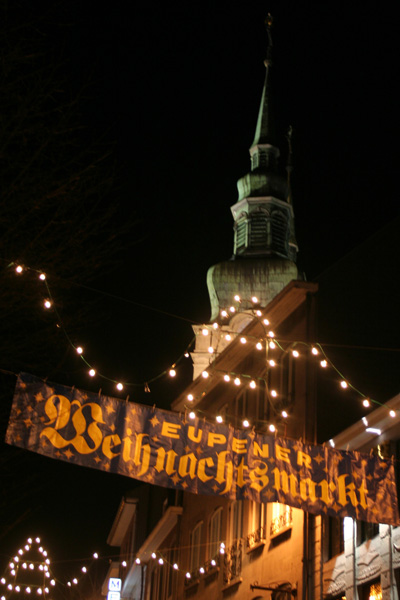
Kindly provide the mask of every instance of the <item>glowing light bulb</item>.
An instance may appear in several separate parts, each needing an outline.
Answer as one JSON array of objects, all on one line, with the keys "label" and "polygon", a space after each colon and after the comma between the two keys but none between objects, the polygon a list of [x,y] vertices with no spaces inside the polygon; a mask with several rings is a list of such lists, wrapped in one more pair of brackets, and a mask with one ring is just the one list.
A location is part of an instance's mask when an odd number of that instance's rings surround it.
[{"label": "glowing light bulb", "polygon": [[77,578],[75,578],[71,581],[75,584],[79,583],[78,582]]},{"label": "glowing light bulb", "polygon": [[31,563],[29,566],[30,571],[31,570],[34,570],[34,565]]},{"label": "glowing light bulb", "polygon": [[123,567],[125,568],[127,566],[127,562],[125,560],[121,562],[122,566]]},{"label": "glowing light bulb", "polygon": [[139,565],[140,563],[141,565],[141,561],[139,557],[137,557],[135,561],[135,563]]},{"label": "glowing light bulb", "polygon": [[87,569],[84,565],[81,570],[82,570],[83,573],[86,573],[87,571]]},{"label": "glowing light bulb", "polygon": [[201,573],[199,574],[204,574],[205,572],[205,571],[204,567],[200,567],[199,572]]},{"label": "glowing light bulb", "polygon": [[95,369],[90,369],[89,371],[89,375],[92,377],[93,377],[97,374],[96,373]]},{"label": "glowing light bulb", "polygon": [[43,281],[47,278],[46,277],[45,273],[41,273],[39,276],[39,279]]},{"label": "glowing light bulb", "polygon": [[300,356],[298,351],[297,350],[293,350],[292,353],[293,357],[298,358]]},{"label": "glowing light bulb", "polygon": [[179,569],[177,568],[179,568],[177,563],[174,563],[173,566],[174,569],[177,570]]},{"label": "glowing light bulb", "polygon": [[335,443],[333,439],[330,439],[329,442],[330,446],[333,448],[335,447]]},{"label": "glowing light bulb", "polygon": [[23,271],[23,267],[20,265],[18,265],[15,269],[16,273],[21,274]]},{"label": "glowing light bulb", "polygon": [[160,557],[158,561],[161,566],[162,564],[163,566],[164,562],[163,558]]},{"label": "glowing light bulb", "polygon": [[228,317],[228,314],[226,310],[222,310],[221,312],[221,316],[224,318]]},{"label": "glowing light bulb", "polygon": [[191,411],[188,416],[189,416],[189,418],[193,420],[194,418],[195,420],[196,415],[194,411]]},{"label": "glowing light bulb", "polygon": [[224,380],[227,382],[231,381],[230,380],[230,376],[227,374],[224,375]]},{"label": "glowing light bulb", "polygon": [[188,394],[187,396],[187,400],[191,402],[192,402],[194,398],[193,394]]},{"label": "glowing light bulb", "polygon": [[175,369],[170,369],[169,371],[169,375],[170,377],[174,377],[176,376],[176,372]]},{"label": "glowing light bulb", "polygon": [[256,383],[253,379],[249,384],[250,388],[255,389],[256,387]]},{"label": "glowing light bulb", "polygon": [[12,584],[8,584],[8,586],[7,586],[9,590],[12,590],[13,588]]},{"label": "glowing light bulb", "polygon": [[25,593],[29,593],[27,594],[31,593],[31,588],[29,587],[27,587],[25,591],[27,592]]},{"label": "glowing light bulb", "polygon": [[216,420],[219,423],[223,423],[223,417],[221,415],[217,415]]},{"label": "glowing light bulb", "polygon": [[276,348],[276,344],[272,341],[270,342],[269,343],[269,347],[270,349],[274,349]]},{"label": "glowing light bulb", "polygon": [[276,365],[276,364],[275,360],[271,359],[269,360],[268,361],[270,367],[275,367]]},{"label": "glowing light bulb", "polygon": [[325,359],[320,361],[320,365],[322,368],[326,368],[328,363],[327,362]]},{"label": "glowing light bulb", "polygon": [[275,335],[273,331],[272,330],[268,332],[268,337],[273,338],[275,337]]},{"label": "glowing light bulb", "polygon": [[14,568],[15,564],[14,566],[14,563],[11,562],[9,565],[9,566],[11,569]]},{"label": "glowing light bulb", "polygon": [[207,371],[203,371],[202,373],[202,377],[205,379],[207,379],[209,377],[209,373]]},{"label": "glowing light bulb", "polygon": [[185,358],[189,358],[190,354],[187,352],[184,354]]},{"label": "glowing light bulb", "polygon": [[20,587],[18,584],[15,588],[16,593],[17,592],[20,592]]},{"label": "glowing light bulb", "polygon": [[83,353],[83,348],[80,346],[79,345],[76,349],[76,351],[79,355]]},{"label": "glowing light bulb", "polygon": [[26,545],[25,546],[25,550],[28,551],[29,551],[30,547],[28,544]]},{"label": "glowing light bulb", "polygon": [[250,425],[249,421],[246,419],[244,419],[242,423],[243,425],[243,427],[248,428]]},{"label": "glowing light bulb", "polygon": [[272,397],[276,398],[278,395],[277,391],[273,389],[272,391],[271,389],[271,393],[270,391]]},{"label": "glowing light bulb", "polygon": [[238,377],[237,376],[234,380],[234,384],[237,386],[240,386],[241,382],[240,378]]},{"label": "glowing light bulb", "polygon": [[246,344],[247,341],[245,337],[241,337],[240,340],[240,341],[242,344]]},{"label": "glowing light bulb", "polygon": [[258,342],[256,345],[256,349],[258,350],[262,350],[263,346],[261,342]]},{"label": "glowing light bulb", "polygon": [[96,551],[93,555],[94,560],[95,559],[98,559],[98,555],[99,556],[97,552]]},{"label": "glowing light bulb", "polygon": [[396,412],[394,410],[390,410],[389,414],[390,416],[390,417],[394,418],[396,416]]},{"label": "glowing light bulb", "polygon": [[284,409],[281,413],[281,415],[283,418],[287,418],[288,416],[287,410],[286,412]]},{"label": "glowing light bulb", "polygon": [[232,338],[230,334],[226,334],[225,336],[225,340],[230,341],[231,341]]},{"label": "glowing light bulb", "polygon": [[212,324],[214,330],[216,330],[220,327],[219,326],[217,322],[214,322],[213,325]]},{"label": "glowing light bulb", "polygon": [[266,318],[264,318],[263,321],[264,325],[268,326],[270,323],[268,319]]},{"label": "glowing light bulb", "polygon": [[236,311],[235,307],[234,306],[230,306],[232,307],[229,307],[229,311],[232,313],[235,313]]},{"label": "glowing light bulb", "polygon": [[254,295],[251,299],[251,300],[253,304],[257,304],[259,303],[259,299],[255,296]]},{"label": "glowing light bulb", "polygon": [[122,383],[120,382],[118,382],[116,386],[116,388],[120,391],[122,391],[124,387]]},{"label": "glowing light bulb", "polygon": [[270,424],[269,427],[269,431],[271,432],[275,432],[276,430],[275,426],[272,424]]},{"label": "glowing light bulb", "polygon": [[317,348],[316,347],[312,347],[311,351],[314,356],[315,354],[315,356],[319,354],[319,352]]},{"label": "glowing light bulb", "polygon": [[39,595],[43,595],[41,594],[43,593],[41,588],[38,588],[37,590],[37,594]]},{"label": "glowing light bulb", "polygon": [[39,537],[36,537],[35,541],[37,542],[35,543],[40,543],[40,541],[41,541]]},{"label": "glowing light bulb", "polygon": [[44,300],[44,307],[47,309],[49,309],[51,306],[52,305],[50,300],[49,299],[45,299],[47,300]]},{"label": "glowing light bulb", "polygon": [[262,312],[263,311],[259,310],[254,311],[256,312],[256,316],[260,317],[262,316]]},{"label": "glowing light bulb", "polygon": [[15,576],[16,574],[16,572],[13,568],[10,572],[12,576]]},{"label": "glowing light bulb", "polygon": [[340,383],[340,386],[344,389],[346,389],[348,386],[347,382],[344,380],[343,379]]},{"label": "glowing light bulb", "polygon": [[203,328],[202,331],[202,335],[206,337],[207,336],[209,335],[209,332],[207,328]]},{"label": "glowing light bulb", "polygon": [[211,355],[212,354],[214,353],[214,348],[211,346],[209,348],[208,346],[208,351]]},{"label": "glowing light bulb", "polygon": [[366,398],[364,398],[363,401],[363,406],[367,408],[370,406],[370,401]]},{"label": "glowing light bulb", "polygon": [[0,582],[4,585],[6,582],[5,578],[3,578],[5,577],[1,578]]},{"label": "glowing light bulb", "polygon": [[187,579],[191,579],[191,575],[190,572],[186,572],[186,575],[185,575]]},{"label": "glowing light bulb", "polygon": [[56,585],[56,583],[54,579],[53,578],[50,582],[51,585],[54,586]]},{"label": "glowing light bulb", "polygon": [[216,562],[213,558],[211,561],[211,566],[215,567],[216,566]]},{"label": "glowing light bulb", "polygon": [[237,294],[234,296],[234,299],[235,301],[240,302],[241,300],[240,296]]}]

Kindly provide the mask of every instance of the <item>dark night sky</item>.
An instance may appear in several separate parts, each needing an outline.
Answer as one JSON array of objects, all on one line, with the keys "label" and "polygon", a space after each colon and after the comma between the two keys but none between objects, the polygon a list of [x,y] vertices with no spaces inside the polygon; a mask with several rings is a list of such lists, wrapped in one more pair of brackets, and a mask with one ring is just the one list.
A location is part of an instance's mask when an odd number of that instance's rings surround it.
[{"label": "dark night sky", "polygon": [[[237,201],[236,180],[250,169],[248,149],[252,142],[264,76],[265,35],[264,20],[268,11],[274,15],[274,54],[278,103],[278,121],[283,141],[288,124],[294,127],[294,201],[300,265],[309,279],[320,281],[320,341],[351,346],[398,347],[399,326],[397,320],[399,262],[396,238],[399,228],[398,193],[398,104],[395,84],[398,79],[398,22],[391,3],[355,2],[252,1],[115,3],[89,2],[59,5],[70,24],[66,52],[70,60],[71,86],[78,86],[90,70],[96,81],[96,97],[86,117],[94,129],[105,130],[116,140],[115,152],[119,170],[120,217],[134,213],[141,222],[132,233],[138,240],[125,255],[123,267],[105,278],[100,273],[91,286],[115,296],[94,294],[108,316],[95,331],[85,332],[93,363],[111,377],[140,382],[159,374],[175,361],[191,339],[190,322],[206,321],[210,316],[206,279],[207,267],[232,256],[233,238],[230,206]],[[29,515],[2,540],[1,560],[29,535],[42,534],[54,559],[63,560],[87,557],[96,549],[109,554],[105,542],[123,491],[132,487],[127,479],[63,464],[22,452],[20,462],[38,471],[38,481],[48,478],[45,497],[33,491]],[[332,348],[333,357],[343,371],[353,369],[358,388],[383,401],[398,391],[398,353]],[[334,393],[323,396],[324,410],[348,415],[349,423],[357,414]],[[172,390],[165,381],[155,387],[150,402],[165,407],[183,381],[178,381]],[[144,394],[131,392],[130,399],[142,401]],[[87,389],[99,389],[88,381]]]}]

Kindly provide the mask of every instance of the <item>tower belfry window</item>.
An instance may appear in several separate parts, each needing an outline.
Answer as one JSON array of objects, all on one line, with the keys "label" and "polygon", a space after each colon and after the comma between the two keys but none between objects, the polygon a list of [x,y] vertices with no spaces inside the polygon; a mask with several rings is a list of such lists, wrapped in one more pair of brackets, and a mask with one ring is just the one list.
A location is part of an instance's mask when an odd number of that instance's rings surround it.
[{"label": "tower belfry window", "polygon": [[272,228],[272,249],[282,254],[287,254],[288,235],[287,216],[281,211],[274,211],[271,216]]}]

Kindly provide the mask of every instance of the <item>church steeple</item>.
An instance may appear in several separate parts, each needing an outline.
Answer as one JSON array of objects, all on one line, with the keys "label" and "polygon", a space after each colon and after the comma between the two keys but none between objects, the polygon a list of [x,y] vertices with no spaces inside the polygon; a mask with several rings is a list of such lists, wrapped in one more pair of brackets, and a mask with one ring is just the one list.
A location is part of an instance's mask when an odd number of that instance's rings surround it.
[{"label": "church steeple", "polygon": [[238,202],[231,208],[235,222],[234,256],[275,256],[295,260],[294,247],[289,244],[293,222],[293,212],[288,200],[289,191],[287,178],[279,171],[279,160],[280,152],[278,147],[274,106],[275,99],[273,85],[272,40],[271,29],[273,20],[269,14],[266,22],[268,38],[267,56],[264,62],[266,72],[254,139],[249,151],[251,159],[251,171],[238,181]]},{"label": "church steeple", "polygon": [[218,319],[221,310],[230,306],[235,293],[246,299],[257,296],[261,306],[266,306],[289,282],[300,278],[296,264],[297,246],[294,228],[294,218],[290,186],[291,164],[291,132],[288,137],[289,150],[288,163],[286,169],[279,162],[280,155],[275,106],[274,67],[272,59],[272,19],[269,14],[266,23],[268,42],[265,63],[265,77],[256,126],[254,140],[249,150],[251,162],[250,171],[237,181],[238,199],[231,209],[234,220],[234,250],[232,259],[218,264],[210,268],[207,275],[207,281],[212,309],[211,320]]}]

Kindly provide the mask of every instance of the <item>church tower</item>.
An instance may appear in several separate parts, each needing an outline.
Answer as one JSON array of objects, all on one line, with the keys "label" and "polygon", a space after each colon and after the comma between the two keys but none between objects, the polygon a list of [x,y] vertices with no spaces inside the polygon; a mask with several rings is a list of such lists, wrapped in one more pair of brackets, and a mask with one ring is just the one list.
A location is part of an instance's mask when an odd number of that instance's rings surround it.
[{"label": "church tower", "polygon": [[[251,299],[256,297],[259,308],[264,308],[290,281],[301,279],[296,264],[298,248],[295,235],[294,220],[290,183],[291,165],[291,128],[288,133],[288,155],[286,174],[280,163],[280,151],[278,145],[277,125],[274,110],[275,97],[274,82],[274,70],[272,58],[272,19],[269,14],[266,23],[268,39],[267,55],[264,63],[266,71],[254,140],[250,147],[251,171],[237,181],[238,200],[231,208],[234,221],[234,247],[232,259],[218,263],[208,270],[207,281],[211,306],[211,322],[221,325],[221,311],[227,310],[230,320],[222,319],[222,330],[239,331],[249,323],[250,314],[246,315],[246,309],[252,309]],[[220,353],[228,343],[216,331],[212,341],[196,334],[196,346],[192,356],[194,367],[194,378],[210,364],[210,351]],[[234,303],[235,296],[241,300],[240,314],[236,314]],[[195,334],[201,332],[201,327],[194,326]]]}]

